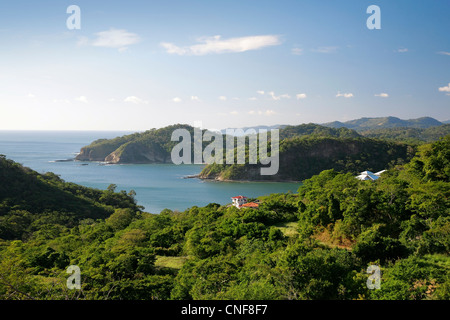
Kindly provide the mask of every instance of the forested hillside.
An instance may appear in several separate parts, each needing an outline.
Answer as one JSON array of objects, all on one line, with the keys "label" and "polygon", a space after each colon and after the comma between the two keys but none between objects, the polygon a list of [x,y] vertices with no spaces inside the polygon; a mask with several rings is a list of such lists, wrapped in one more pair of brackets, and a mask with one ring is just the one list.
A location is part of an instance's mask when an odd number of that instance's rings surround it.
[{"label": "forested hillside", "polygon": [[140,133],[136,133],[112,139],[100,139],[93,142],[89,145],[82,148],[76,158],[76,160],[83,161],[104,161],[112,163],[168,163],[172,161],[170,156],[172,148],[178,143],[171,141],[172,132],[177,129],[187,129],[193,138],[193,127],[179,124],[157,129],[153,129]]},{"label": "forested hillside", "polygon": [[[219,164],[215,163],[207,165],[199,175],[204,179],[229,180],[240,180],[293,181],[299,181],[306,179],[327,169],[332,169],[351,173],[355,175],[360,172],[367,170],[374,171],[380,171],[408,161],[414,153],[414,148],[406,144],[375,139],[363,138],[345,138],[323,135],[312,135],[298,136],[292,135],[292,138],[286,138],[280,141],[279,148],[279,169],[276,175],[261,175],[260,170],[263,165],[259,162],[255,164],[249,164],[248,158],[249,148],[246,149],[247,159],[245,164]],[[235,149],[234,154],[238,154]],[[284,134],[282,130],[280,135]]]},{"label": "forested hillside", "polygon": [[109,217],[117,208],[127,208],[134,211],[140,210],[135,201],[133,190],[128,194],[124,191],[117,193],[113,184],[105,191],[85,187],[64,181],[52,173],[40,174],[0,155],[0,239],[26,239],[32,237],[36,233],[52,232],[59,228],[76,226],[81,220],[90,219],[103,219]]},{"label": "forested hillside", "polygon": [[[420,146],[416,155],[409,163],[399,165],[387,171],[377,181],[359,181],[353,175],[327,170],[306,180],[296,193],[276,194],[259,197],[260,209],[243,209],[215,204],[189,208],[182,212],[163,211],[159,214],[148,214],[130,206],[112,206],[114,212],[107,218],[83,219],[73,226],[47,223],[45,229],[32,231],[27,238],[0,239],[0,298],[5,299],[327,299],[406,299],[410,300],[433,299],[450,300],[450,215],[450,135],[436,142]],[[68,290],[66,284],[68,265],[78,265],[81,271],[81,290]],[[381,267],[381,287],[372,290],[367,287],[367,269],[370,264]],[[24,169],[3,158],[3,175],[21,175]],[[17,205],[2,196],[2,217],[8,217]],[[54,187],[62,192],[72,194],[64,183],[58,182]],[[83,196],[95,191],[79,188]],[[51,217],[59,217],[59,212],[52,209]],[[36,189],[34,195],[39,200],[40,189]],[[14,169],[5,168],[5,162]]]},{"label": "forested hillside", "polygon": [[408,127],[386,128],[381,128],[361,131],[360,134],[365,137],[381,139],[395,141],[400,141],[412,144],[422,144],[426,142],[430,142],[435,141],[444,136],[450,134],[450,124],[445,124],[440,126],[435,126],[427,128],[414,128]]}]

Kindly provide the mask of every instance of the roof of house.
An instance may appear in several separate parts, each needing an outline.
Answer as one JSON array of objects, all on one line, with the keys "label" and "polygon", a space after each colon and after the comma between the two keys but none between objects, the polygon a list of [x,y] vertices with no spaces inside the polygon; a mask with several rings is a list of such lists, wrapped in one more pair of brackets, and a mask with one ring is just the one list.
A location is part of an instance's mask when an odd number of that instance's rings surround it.
[{"label": "roof of house", "polygon": [[376,176],[380,176],[382,173],[386,171],[387,170],[382,170],[380,171],[375,173]]},{"label": "roof of house", "polygon": [[240,207],[259,207],[259,204],[252,202],[250,202],[248,203],[244,204]]},{"label": "roof of house", "polygon": [[362,180],[377,180],[379,177],[379,175],[377,175],[370,171],[363,171],[365,172],[361,172],[361,174],[356,177],[357,179]]},{"label": "roof of house", "polygon": [[241,195],[239,196],[232,197],[232,199],[244,199],[245,197],[245,199],[248,197],[242,196]]}]

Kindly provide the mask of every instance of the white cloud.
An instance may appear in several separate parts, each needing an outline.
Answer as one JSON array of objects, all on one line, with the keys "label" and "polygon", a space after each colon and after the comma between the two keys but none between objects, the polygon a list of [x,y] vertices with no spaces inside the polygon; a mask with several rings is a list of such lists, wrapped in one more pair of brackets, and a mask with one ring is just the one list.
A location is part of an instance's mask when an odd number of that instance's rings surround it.
[{"label": "white cloud", "polygon": [[296,94],[296,96],[297,100],[304,99],[307,97],[305,93],[299,93],[301,94]]},{"label": "white cloud", "polygon": [[176,103],[182,102],[182,99],[178,97],[176,97],[171,100]]},{"label": "white cloud", "polygon": [[373,95],[377,97],[388,98],[389,96],[389,94],[385,93],[382,93],[378,94]]},{"label": "white cloud", "polygon": [[78,37],[77,45],[80,46],[89,45],[90,43],[89,38],[85,36],[82,36]]},{"label": "white cloud", "polygon": [[76,101],[84,103],[88,103],[88,101],[86,97],[85,96],[82,96],[75,98]]},{"label": "white cloud", "polygon": [[443,55],[447,55],[450,56],[450,52],[442,51],[440,51],[436,53]]},{"label": "white cloud", "polygon": [[219,96],[219,98],[218,99],[222,101],[226,101],[227,99],[227,97],[225,96]]},{"label": "white cloud", "polygon": [[278,96],[277,97],[273,91],[269,92],[268,93],[274,101],[275,100],[280,100],[284,98],[287,99],[288,99],[291,97],[287,94],[285,94]]},{"label": "white cloud", "polygon": [[450,92],[450,82],[447,86],[441,87],[439,89],[440,92]]},{"label": "white cloud", "polygon": [[264,95],[266,93],[262,90],[258,90],[257,93],[261,95]]},{"label": "white cloud", "polygon": [[239,113],[236,111],[231,111],[230,114],[234,115],[238,115]]},{"label": "white cloud", "polygon": [[220,35],[217,35],[212,37],[204,37],[197,39],[198,44],[182,47],[176,45],[172,43],[164,42],[160,44],[169,54],[186,55],[196,55],[198,56],[210,54],[217,54],[231,52],[242,52],[261,49],[269,46],[280,45],[281,43],[279,36],[273,35],[250,36],[226,39],[222,39]]},{"label": "white cloud", "polygon": [[191,100],[194,101],[200,101],[200,100],[198,96],[191,96]]},{"label": "white cloud", "polygon": [[292,48],[291,51],[292,54],[295,55],[299,55],[303,54],[303,49],[301,48]]},{"label": "white cloud", "polygon": [[256,97],[251,97],[247,100],[254,101],[258,100],[257,99]]},{"label": "white cloud", "polygon": [[337,51],[338,47],[336,46],[322,46],[315,49],[312,49],[313,52],[322,53],[333,53]]},{"label": "white cloud", "polygon": [[111,28],[110,30],[104,31],[99,32],[95,34],[96,38],[92,40],[86,37],[78,37],[78,45],[91,45],[96,47],[100,47],[113,48],[117,49],[121,52],[127,50],[128,46],[138,43],[141,39],[137,34],[129,32],[125,30],[121,29],[115,29]]},{"label": "white cloud", "polygon": [[351,93],[343,93],[337,92],[339,93],[335,96],[338,97],[351,98],[355,96]]},{"label": "white cloud", "polygon": [[398,49],[394,52],[403,53],[408,52],[408,48],[403,48],[403,47]]},{"label": "white cloud", "polygon": [[128,102],[136,104],[148,104],[148,101],[142,99],[135,96],[129,96],[124,99],[124,102]]},{"label": "white cloud", "polygon": [[252,110],[248,111],[248,114],[253,115],[264,115],[268,116],[276,114],[277,113],[273,110],[264,110],[266,111],[260,110]]},{"label": "white cloud", "polygon": [[26,96],[31,99],[35,99],[36,97],[34,94],[30,93]]}]

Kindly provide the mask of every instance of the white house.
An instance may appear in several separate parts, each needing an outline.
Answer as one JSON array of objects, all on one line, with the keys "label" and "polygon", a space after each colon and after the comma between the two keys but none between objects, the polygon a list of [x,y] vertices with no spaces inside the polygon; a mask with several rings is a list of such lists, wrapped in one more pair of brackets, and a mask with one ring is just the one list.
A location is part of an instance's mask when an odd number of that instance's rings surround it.
[{"label": "white house", "polygon": [[377,180],[383,172],[387,171],[385,170],[384,170],[374,173],[370,171],[367,171],[361,172],[361,174],[356,177],[357,179],[362,180]]},{"label": "white house", "polygon": [[232,205],[237,206],[235,207],[240,208],[243,204],[247,203],[247,197],[242,196],[240,195],[241,196],[232,197]]},{"label": "white house", "polygon": [[248,202],[247,197],[243,196],[239,195],[241,196],[232,197],[232,205],[240,209],[243,208],[253,208],[257,209],[259,206],[259,204],[255,202]]}]

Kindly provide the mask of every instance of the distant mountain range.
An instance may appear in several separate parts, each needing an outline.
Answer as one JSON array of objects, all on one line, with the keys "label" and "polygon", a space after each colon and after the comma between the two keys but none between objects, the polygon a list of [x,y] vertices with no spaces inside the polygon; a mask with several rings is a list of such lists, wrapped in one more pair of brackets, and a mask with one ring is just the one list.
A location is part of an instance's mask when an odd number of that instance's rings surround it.
[{"label": "distant mountain range", "polygon": [[[389,116],[387,117],[365,117],[344,122],[336,121],[325,123],[320,123],[319,125],[332,128],[345,128],[352,129],[359,132],[364,131],[377,129],[398,128],[409,128],[424,129],[437,126],[440,126],[444,124],[450,124],[450,120],[444,121],[439,121],[431,117],[423,117],[415,119],[404,120],[396,117]],[[235,130],[241,128],[244,132],[249,129],[254,129],[257,131],[261,129],[265,129],[269,131],[271,129],[283,129],[291,126],[278,124],[270,126],[264,125],[252,127],[234,128],[229,128],[221,130],[224,135],[227,129]]]},{"label": "distant mountain range", "polygon": [[415,119],[404,120],[396,117],[388,116],[390,117],[382,117],[366,118],[366,117],[354,120],[343,122],[337,121],[326,123],[321,124],[321,125],[334,128],[339,128],[343,127],[359,131],[369,130],[383,128],[397,128],[402,127],[417,128],[422,129],[437,126],[443,125],[444,123],[448,123],[448,121],[442,122],[430,117],[423,117]]}]

